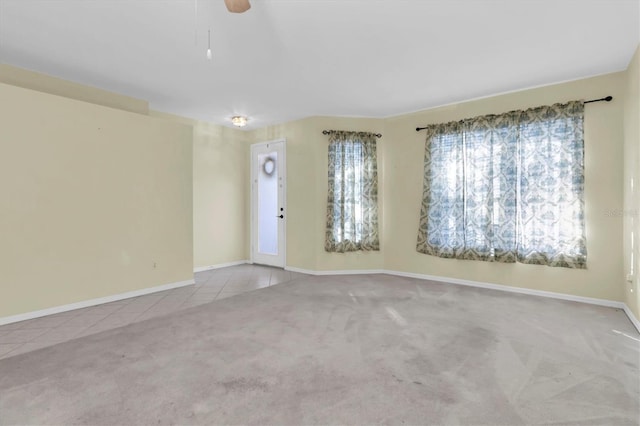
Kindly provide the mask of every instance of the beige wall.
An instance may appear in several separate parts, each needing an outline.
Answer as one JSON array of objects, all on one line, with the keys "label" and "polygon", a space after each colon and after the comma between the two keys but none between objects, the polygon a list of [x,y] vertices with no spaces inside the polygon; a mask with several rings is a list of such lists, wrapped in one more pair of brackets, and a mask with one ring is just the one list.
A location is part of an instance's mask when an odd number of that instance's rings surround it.
[{"label": "beige wall", "polygon": [[[251,132],[252,143],[256,143],[286,138],[287,176],[287,257],[286,262],[287,266],[320,271],[327,270],[382,269],[384,262],[385,236],[381,225],[380,234],[382,248],[381,252],[331,253],[324,252],[324,236],[326,224],[326,208],[328,184],[328,137],[321,132],[326,129],[367,131],[383,133],[383,120],[373,119],[350,118],[312,117],[280,125],[268,127]],[[384,220],[384,191],[382,183],[384,178],[384,166],[380,151],[384,150],[385,140],[384,136],[378,142],[379,201],[380,223]]]},{"label": "beige wall", "polygon": [[[386,151],[385,165],[385,231],[387,238],[385,269],[448,277],[590,297],[622,301],[622,289],[619,284],[622,277],[622,218],[607,212],[622,208],[622,153],[623,143],[622,124],[625,82],[625,72],[603,76],[488,98],[429,110],[388,119],[385,131],[389,147]],[[588,104],[585,109],[585,205],[588,258],[588,270],[575,270],[534,265],[508,264],[446,259],[420,254],[415,251],[422,186],[424,143],[424,132],[417,133],[414,128],[432,123],[445,122],[492,113],[497,113],[572,100],[600,98],[612,94],[613,102]]]},{"label": "beige wall", "polygon": [[[638,315],[637,291],[623,283],[628,269],[628,228],[623,239],[622,208],[638,208],[638,196],[628,196],[623,204],[623,189],[631,176],[638,176],[638,52],[629,71],[509,94],[383,119],[313,117],[247,132],[151,111],[145,118],[145,102],[70,83],[21,72],[0,73],[0,82],[11,77],[13,85],[0,84],[0,143],[9,155],[0,156],[0,188],[3,195],[0,231],[3,236],[0,295],[0,317],[188,279],[193,268],[249,259],[249,215],[250,211],[249,144],[287,138],[287,266],[320,271],[385,269],[464,279],[613,300],[626,300]],[[413,130],[417,126],[582,98],[596,98],[611,94],[615,99],[610,103],[589,104],[585,111],[586,209],[588,249],[588,270],[441,259],[416,253],[415,244],[422,186],[424,135]],[[327,137],[320,132],[325,129],[359,130],[383,133],[378,145],[381,252],[326,254],[324,240],[327,187]],[[640,220],[632,226],[640,231]],[[31,87],[41,92],[15,87]]]},{"label": "beige wall", "polygon": [[0,83],[3,83],[78,100],[141,114],[148,114],[149,110],[147,101],[138,99],[61,79],[47,75],[0,63]]},{"label": "beige wall", "polygon": [[[622,72],[458,104],[385,119],[313,117],[253,131],[251,137],[253,143],[282,138],[287,138],[287,266],[313,270],[352,270],[383,269],[447,277],[620,301],[624,300],[624,291],[620,283],[623,278],[622,233],[622,216],[615,213],[623,208],[623,109],[627,74]],[[614,95],[614,102],[587,104],[585,115],[585,207],[588,247],[588,270],[574,270],[534,265],[492,263],[444,259],[417,253],[415,247],[422,189],[424,133],[416,133],[415,127],[430,124],[572,100],[600,98],[607,95]],[[327,137],[321,133],[323,129],[337,129],[370,131],[384,133],[378,144],[380,195],[381,252],[377,253],[325,253],[323,245],[327,189]]]},{"label": "beige wall", "polygon": [[246,226],[249,210],[245,191],[249,181],[249,153],[246,133],[241,131],[211,124],[199,122],[194,127],[193,150],[194,231],[194,267],[203,267],[239,261],[248,259],[246,240],[249,232]]},{"label": "beige wall", "polygon": [[125,292],[192,279],[192,131],[187,126],[142,115],[4,84],[0,84],[0,235],[0,317],[8,316]]},{"label": "beige wall", "polygon": [[248,221],[249,207],[247,194],[249,182],[249,133],[239,130],[151,110],[150,115],[186,124],[193,128],[193,242],[194,269],[248,260],[249,256],[247,241],[249,237]]},{"label": "beige wall", "polygon": [[[624,283],[625,302],[635,314],[636,318],[640,318],[640,293],[639,278],[640,272],[638,268],[640,264],[640,197],[639,193],[640,185],[640,56],[640,47],[638,47],[627,71],[626,80],[627,89],[624,101],[624,199],[624,275],[630,274],[634,270],[630,281]],[[631,238],[633,232],[634,242],[633,250],[631,246]],[[632,179],[634,184],[634,190],[630,189]],[[632,250],[633,252],[633,268],[631,264]]]}]

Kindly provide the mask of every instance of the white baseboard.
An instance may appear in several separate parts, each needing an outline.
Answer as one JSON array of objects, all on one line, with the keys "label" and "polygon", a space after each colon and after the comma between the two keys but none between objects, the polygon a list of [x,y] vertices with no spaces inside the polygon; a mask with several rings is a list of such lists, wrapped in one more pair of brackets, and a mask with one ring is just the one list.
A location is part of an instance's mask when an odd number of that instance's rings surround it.
[{"label": "white baseboard", "polygon": [[623,310],[640,334],[640,322],[634,315],[630,308],[624,302],[566,294],[540,290],[529,289],[489,283],[467,280],[446,277],[387,270],[385,273],[392,275],[422,279],[443,282],[452,284],[469,286],[523,294],[570,301],[620,309]]},{"label": "white baseboard", "polygon": [[316,275],[314,271],[309,270],[301,268],[286,266],[283,268],[288,271],[294,272],[311,275]]},{"label": "white baseboard", "polygon": [[384,270],[319,270],[319,271],[300,268],[295,267],[285,266],[285,270],[311,275],[317,276],[338,275],[354,275],[371,274],[375,274],[388,273]]},{"label": "white baseboard", "polygon": [[[288,266],[284,266],[286,270],[315,276],[340,275],[385,274],[447,283],[537,296],[577,302],[622,309],[635,327],[640,333],[640,322],[627,305],[623,302],[558,293],[540,290],[528,289],[490,283],[431,275],[381,269],[377,270],[324,270],[318,271]],[[83,308],[158,292],[194,284],[194,279],[183,281],[133,291],[40,310],[6,317],[0,318],[0,325],[3,325]],[[227,263],[195,268],[193,272],[199,272],[249,263],[248,259]]]},{"label": "white baseboard", "polygon": [[217,269],[227,267],[240,265],[250,263],[248,260],[238,260],[240,261],[236,261],[219,264],[212,265],[201,267],[195,267],[194,269],[194,273],[200,272]]},{"label": "white baseboard", "polygon": [[451,284],[496,290],[543,297],[577,302],[615,308],[624,310],[624,311],[639,333],[640,331],[640,322],[629,308],[624,302],[559,293],[547,291],[530,289],[490,283],[446,277],[390,270],[349,270],[327,271],[317,271],[287,266],[285,269],[290,271],[319,276],[328,275],[345,275],[368,274],[384,274],[442,282]]},{"label": "white baseboard", "polygon": [[503,291],[544,297],[572,301],[622,309],[624,304],[622,302],[603,299],[593,298],[539,290],[483,282],[439,276],[411,273],[399,271],[386,271],[387,274],[393,275],[414,278],[436,281],[459,285]]},{"label": "white baseboard", "polygon": [[116,301],[145,295],[186,286],[192,284],[196,281],[192,280],[181,281],[148,288],[141,289],[109,296],[102,297],[50,308],[0,318],[0,325],[3,325],[50,315],[74,310],[98,305]]},{"label": "white baseboard", "polygon": [[624,311],[628,317],[631,322],[635,327],[638,331],[640,334],[640,320],[637,319],[634,314],[628,306],[629,305],[624,304],[624,308],[623,306]]}]

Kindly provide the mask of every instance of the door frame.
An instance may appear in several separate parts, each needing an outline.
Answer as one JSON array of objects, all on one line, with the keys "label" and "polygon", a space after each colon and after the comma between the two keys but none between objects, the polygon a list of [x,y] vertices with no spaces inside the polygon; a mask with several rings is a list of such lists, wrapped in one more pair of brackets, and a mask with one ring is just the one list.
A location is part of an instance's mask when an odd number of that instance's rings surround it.
[{"label": "door frame", "polygon": [[256,242],[254,237],[256,228],[255,217],[256,210],[255,197],[256,186],[254,181],[257,178],[256,171],[253,166],[253,158],[255,148],[262,147],[270,144],[283,143],[283,157],[280,161],[282,168],[283,179],[282,206],[284,208],[283,229],[283,236],[282,241],[279,241],[279,248],[283,253],[283,263],[282,268],[286,268],[287,255],[286,246],[288,209],[287,208],[287,174],[286,151],[286,138],[277,139],[250,144],[249,160],[250,174],[250,213],[249,217],[250,225],[250,263],[254,265],[254,249]]}]

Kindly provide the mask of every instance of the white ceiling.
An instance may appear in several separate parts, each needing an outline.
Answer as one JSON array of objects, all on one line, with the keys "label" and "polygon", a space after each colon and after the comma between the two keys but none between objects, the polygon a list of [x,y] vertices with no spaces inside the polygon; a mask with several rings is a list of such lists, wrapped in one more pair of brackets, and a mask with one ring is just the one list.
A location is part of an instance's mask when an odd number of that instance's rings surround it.
[{"label": "white ceiling", "polygon": [[[150,101],[150,108],[226,125],[235,113],[250,117],[249,129],[315,115],[374,117],[385,117],[469,99],[626,69],[640,38],[640,0],[252,0],[252,10],[240,15],[228,13],[221,0],[139,0],[0,0],[0,61]],[[213,61],[206,60],[207,31],[210,27]]]}]

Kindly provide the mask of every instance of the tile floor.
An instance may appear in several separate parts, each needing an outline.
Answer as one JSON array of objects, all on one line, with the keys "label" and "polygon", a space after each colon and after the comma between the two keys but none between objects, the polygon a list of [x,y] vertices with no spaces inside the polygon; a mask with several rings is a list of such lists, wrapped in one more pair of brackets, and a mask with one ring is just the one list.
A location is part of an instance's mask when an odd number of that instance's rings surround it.
[{"label": "tile floor", "polygon": [[240,265],[231,267],[195,273],[195,284],[179,288],[53,315],[0,326],[0,359],[42,348],[73,339],[126,325],[229,297],[246,292],[290,281],[302,275],[297,273],[259,265]]}]

